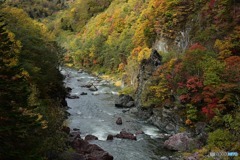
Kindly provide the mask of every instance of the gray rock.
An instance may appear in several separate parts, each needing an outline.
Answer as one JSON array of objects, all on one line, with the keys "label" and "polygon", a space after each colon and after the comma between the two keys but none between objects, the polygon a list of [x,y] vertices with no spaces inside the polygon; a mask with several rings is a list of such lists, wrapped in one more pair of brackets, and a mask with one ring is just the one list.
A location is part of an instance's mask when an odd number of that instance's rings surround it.
[{"label": "gray rock", "polygon": [[191,135],[185,132],[183,133],[179,133],[172,136],[167,140],[164,143],[164,147],[170,150],[181,151],[187,151],[195,149],[201,147],[201,143],[196,140],[195,140],[189,136]]},{"label": "gray rock", "polygon": [[122,125],[122,121],[121,117],[118,117],[117,121],[116,119],[116,124],[118,125]]},{"label": "gray rock", "polygon": [[129,109],[122,110],[123,113],[125,113],[129,111],[131,109]]},{"label": "gray rock", "polygon": [[172,134],[167,134],[161,133],[160,135],[159,133],[159,138],[164,139],[168,139],[171,135]]},{"label": "gray rock", "polygon": [[109,141],[113,140],[114,136],[112,135],[108,135],[107,138],[108,141],[111,140]]},{"label": "gray rock", "polygon": [[82,87],[89,88],[94,85],[92,84],[94,83],[89,83],[85,85],[80,86]]},{"label": "gray rock", "polygon": [[127,109],[128,108],[134,107],[135,103],[134,105],[134,101],[129,101],[126,105]]},{"label": "gray rock", "polygon": [[85,138],[86,141],[97,140],[98,140],[98,137],[97,137],[93,135],[87,135]]},{"label": "gray rock", "polygon": [[82,73],[83,71],[83,69],[79,69],[78,72],[78,73]]},{"label": "gray rock", "polygon": [[84,140],[80,139],[76,139],[76,141],[75,139],[71,145],[77,152],[78,153],[84,156],[85,157],[87,158],[85,159],[91,160],[89,159],[94,160],[113,160],[113,156],[108,153],[101,148],[95,144],[91,144],[88,142]]},{"label": "gray rock", "polygon": [[135,136],[131,133],[125,131],[121,131],[119,135],[118,133],[115,137],[117,138],[128,139],[133,140],[137,140],[136,137],[137,136]]},{"label": "gray rock", "polygon": [[153,113],[150,119],[149,118],[149,122],[153,124],[159,128],[161,130],[165,132],[170,134],[174,134],[178,133],[179,128],[182,124],[183,123],[181,118],[176,114],[176,110],[172,109],[173,108],[167,109],[163,107],[161,108],[159,108],[153,109]]},{"label": "gray rock", "polygon": [[134,101],[132,97],[128,95],[120,94],[122,95],[118,95],[120,96],[115,100],[115,106],[119,108],[129,108],[134,106]]},{"label": "gray rock", "polygon": [[137,114],[138,112],[138,110],[135,106],[133,109],[132,107],[129,111],[129,113],[133,114]]},{"label": "gray rock", "polygon": [[175,130],[175,126],[173,124],[169,123],[165,128],[166,128],[166,130],[170,131],[174,131]]},{"label": "gray rock", "polygon": [[136,132],[135,135],[144,134],[145,134],[144,131],[140,130]]},{"label": "gray rock", "polygon": [[88,89],[91,91],[98,91],[97,87],[93,85]]},{"label": "gray rock", "polygon": [[165,156],[163,156],[159,159],[162,160],[169,160],[169,158]]},{"label": "gray rock", "polygon": [[68,93],[72,91],[72,88],[70,87],[66,87],[66,90]]},{"label": "gray rock", "polygon": [[203,133],[205,133],[205,131],[206,123],[204,122],[199,122],[195,124],[195,132],[198,136],[199,135]]},{"label": "gray rock", "polygon": [[137,116],[144,120],[146,120],[150,123],[153,123],[149,120],[153,114],[152,109],[153,108],[138,108]]},{"label": "gray rock", "polygon": [[76,95],[68,95],[67,98],[72,99],[78,99],[80,97]]},{"label": "gray rock", "polygon": [[69,135],[67,142],[70,144],[71,144],[77,139],[81,139],[80,132],[71,132]]},{"label": "gray rock", "polygon": [[73,131],[79,131],[81,130],[77,128],[73,128]]},{"label": "gray rock", "polygon": [[190,156],[184,159],[189,160],[199,160],[200,158],[199,157],[199,153],[195,152],[197,153],[195,153]]}]

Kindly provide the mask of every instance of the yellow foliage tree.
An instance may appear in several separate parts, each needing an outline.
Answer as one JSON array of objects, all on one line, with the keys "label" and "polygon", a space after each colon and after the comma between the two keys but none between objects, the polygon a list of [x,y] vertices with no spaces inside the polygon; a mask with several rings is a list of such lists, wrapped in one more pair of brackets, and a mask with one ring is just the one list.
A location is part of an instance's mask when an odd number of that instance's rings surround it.
[{"label": "yellow foliage tree", "polygon": [[151,49],[150,49],[147,47],[143,48],[138,54],[138,57],[137,58],[139,63],[144,59],[148,59],[149,58],[151,53]]}]

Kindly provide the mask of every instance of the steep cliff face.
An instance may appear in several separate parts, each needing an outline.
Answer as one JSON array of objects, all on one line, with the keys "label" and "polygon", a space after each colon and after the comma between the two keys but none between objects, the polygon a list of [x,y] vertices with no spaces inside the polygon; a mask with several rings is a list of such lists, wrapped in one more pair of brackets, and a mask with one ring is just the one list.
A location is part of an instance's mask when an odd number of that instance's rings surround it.
[{"label": "steep cliff face", "polygon": [[136,105],[138,108],[144,106],[144,94],[143,96],[144,91],[147,87],[149,83],[153,83],[150,80],[150,78],[157,67],[161,65],[162,58],[156,50],[152,50],[150,57],[147,59],[142,60],[142,61],[139,68],[139,72],[137,77],[138,85],[136,92]]},{"label": "steep cliff face", "polygon": [[149,87],[156,83],[153,77],[154,72],[161,66],[162,62],[162,58],[156,50],[152,50],[150,57],[148,59],[144,59],[141,63],[139,68],[140,68],[138,73],[137,80],[138,86],[135,93],[135,104],[137,108],[137,115],[142,118],[155,125],[164,132],[173,134],[178,132],[181,124],[182,126],[183,124],[182,120],[178,114],[176,114],[179,109],[177,106],[167,106],[167,105],[160,108],[153,108],[157,106],[156,105],[152,99],[152,98],[149,93]]},{"label": "steep cliff face", "polygon": [[[240,101],[229,95],[234,92],[239,92],[232,88],[234,86],[239,88],[239,85],[235,83],[238,78],[235,76],[234,80],[230,77],[225,77],[227,69],[230,63],[237,65],[239,57],[239,36],[236,35],[239,33],[239,2],[233,1],[218,1],[212,0],[210,1],[191,1],[171,2],[164,8],[163,6],[164,2],[155,5],[157,12],[155,12],[160,18],[155,21],[154,30],[156,34],[153,48],[157,49],[163,57],[163,65],[156,67],[149,64],[147,60],[143,60],[139,68],[138,81],[138,86],[136,92],[136,102],[140,117],[144,117],[163,130],[169,133],[174,133],[179,132],[182,128],[195,127],[196,122],[203,121],[210,123],[215,123],[215,116],[218,112],[222,112],[220,117],[224,117],[228,115],[226,108],[232,108],[232,105],[226,101],[226,97],[230,96],[233,101],[238,102]],[[226,92],[220,91],[223,86],[227,87]],[[239,73],[239,69],[234,69],[235,71]],[[146,40],[149,35],[145,34]],[[233,57],[236,57],[233,63]]]}]

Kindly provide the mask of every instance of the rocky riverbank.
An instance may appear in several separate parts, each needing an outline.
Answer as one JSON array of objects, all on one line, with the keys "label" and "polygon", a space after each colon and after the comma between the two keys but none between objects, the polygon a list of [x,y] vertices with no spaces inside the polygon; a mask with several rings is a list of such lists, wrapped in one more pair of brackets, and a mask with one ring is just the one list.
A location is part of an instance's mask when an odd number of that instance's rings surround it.
[{"label": "rocky riverbank", "polygon": [[[94,153],[89,152],[88,148],[92,148],[91,144],[97,145],[104,150],[101,150],[102,154],[96,154],[101,156],[106,154],[104,151],[111,155],[117,160],[123,160],[127,159],[136,160],[142,159],[147,160],[158,159],[163,157],[174,159],[172,155],[176,153],[167,150],[163,148],[163,140],[167,138],[168,134],[161,134],[157,128],[137,118],[131,114],[125,109],[114,107],[114,100],[117,96],[117,88],[108,82],[97,77],[88,74],[84,72],[80,72],[70,69],[65,69],[66,78],[65,82],[70,92],[67,99],[66,98],[69,107],[68,111],[71,115],[67,119],[66,123],[72,130],[68,129],[69,135],[69,140],[68,144],[76,151],[73,154],[65,153],[71,157],[77,156],[85,159],[89,157],[95,156]],[[130,103],[129,108],[135,103],[129,96]],[[81,134],[78,135],[76,128],[81,129]],[[93,86],[97,87],[95,91],[89,89]],[[95,152],[93,148],[91,151]],[[85,143],[86,140],[89,144]],[[97,146],[98,151],[100,150]]]},{"label": "rocky riverbank", "polygon": [[[163,106],[159,107],[154,106],[148,96],[146,92],[149,88],[154,83],[154,73],[161,64],[162,58],[157,52],[153,50],[149,59],[142,61],[138,74],[138,86],[134,96],[134,98],[128,95],[121,95],[116,99],[115,103],[116,107],[126,108],[126,112],[133,114],[137,116],[158,127],[161,131],[170,136],[164,143],[164,147],[170,150],[179,151],[190,151],[194,149],[200,148],[206,142],[207,136],[204,130],[206,124],[201,122],[197,124],[195,130],[190,130],[186,129],[184,122],[185,122],[178,114],[182,109],[181,105],[171,106],[167,104]],[[169,98],[173,101],[175,101],[174,97]]]},{"label": "rocky riverbank", "polygon": [[75,152],[71,152],[67,151],[63,153],[62,152],[61,159],[64,160],[113,160],[113,156],[111,155],[107,152],[102,149],[102,148],[95,144],[90,144],[89,141],[95,140],[99,139],[97,137],[92,135],[87,135],[84,140],[81,138],[81,134],[80,130],[75,128],[72,130],[68,127],[63,127],[63,131],[68,134],[68,139],[67,143],[74,151]]},{"label": "rocky riverbank", "polygon": [[[68,101],[71,107],[70,111],[73,123],[70,127],[73,128],[79,126],[85,133],[81,136],[79,135],[77,139],[70,138],[69,144],[73,147],[77,154],[86,159],[89,157],[94,157],[96,152],[92,149],[93,153],[89,152],[88,148],[92,148],[91,144],[92,142],[99,144],[103,149],[100,154],[99,148],[94,146],[93,148],[97,148],[97,155],[104,158],[104,156],[109,154],[110,156],[117,157],[115,151],[113,151],[104,144],[98,142],[105,141],[112,141],[113,145],[117,139],[124,139],[137,141],[141,140],[137,133],[141,133],[147,136],[149,131],[144,130],[139,127],[135,128],[137,120],[129,119],[128,115],[133,115],[138,117],[144,121],[144,123],[150,123],[158,127],[161,132],[155,135],[162,140],[162,144],[160,148],[164,147],[166,149],[173,151],[187,151],[201,147],[204,139],[204,135],[202,131],[205,125],[199,125],[198,133],[188,132],[181,132],[181,127],[184,123],[177,113],[180,107],[165,106],[161,107],[147,106],[144,100],[146,96],[145,91],[150,83],[152,83],[152,74],[161,63],[161,57],[155,52],[153,52],[149,59],[143,62],[138,77],[138,87],[134,98],[128,95],[122,95],[116,96],[117,92],[109,88],[109,85],[114,84],[107,80],[102,80],[101,78],[92,76],[81,70],[75,73],[74,71],[69,71],[70,74],[65,78],[68,85],[68,90],[72,92],[68,96]],[[105,101],[106,97],[112,98],[116,98],[115,102],[108,107],[116,106],[117,110],[112,109],[105,110],[106,105]],[[168,153],[167,156],[159,156],[167,159],[181,159],[170,157]],[[111,151],[108,154],[104,153],[106,149]],[[126,142],[130,145],[134,145],[134,142]],[[110,120],[113,115],[115,120]],[[106,126],[98,126],[104,123]],[[88,144],[88,140],[93,141]],[[81,124],[77,122],[81,120]],[[117,113],[112,114],[112,111]],[[80,138],[85,136],[85,139]],[[116,126],[111,123],[114,122]],[[111,116],[106,119],[106,117]],[[112,129],[109,128],[110,125]]]}]

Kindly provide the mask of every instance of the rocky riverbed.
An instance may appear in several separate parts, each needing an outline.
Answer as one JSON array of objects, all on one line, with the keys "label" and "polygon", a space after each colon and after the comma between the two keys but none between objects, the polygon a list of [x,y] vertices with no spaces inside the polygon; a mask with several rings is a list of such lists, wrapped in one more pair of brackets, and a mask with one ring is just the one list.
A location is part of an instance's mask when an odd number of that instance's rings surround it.
[{"label": "rocky riverbed", "polygon": [[[71,132],[80,129],[79,133],[81,138],[78,143],[79,144],[83,143],[83,139],[91,135],[98,138],[87,139],[89,144],[94,144],[100,147],[110,155],[111,155],[117,160],[148,160],[171,159],[179,159],[174,157],[175,152],[164,149],[163,144],[168,135],[160,132],[158,128],[136,117],[130,112],[125,112],[125,109],[115,107],[115,100],[118,95],[118,88],[114,87],[110,82],[91,75],[83,71],[79,72],[73,69],[63,68],[62,72],[66,77],[65,81],[66,85],[71,91],[67,99],[67,103],[70,108],[68,111],[70,115],[65,124],[71,128]],[[116,123],[120,117],[121,122]]]}]

